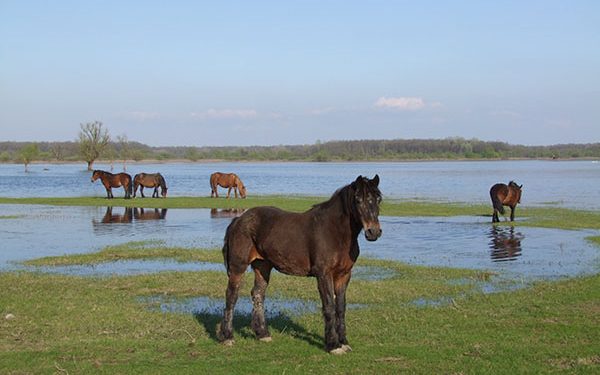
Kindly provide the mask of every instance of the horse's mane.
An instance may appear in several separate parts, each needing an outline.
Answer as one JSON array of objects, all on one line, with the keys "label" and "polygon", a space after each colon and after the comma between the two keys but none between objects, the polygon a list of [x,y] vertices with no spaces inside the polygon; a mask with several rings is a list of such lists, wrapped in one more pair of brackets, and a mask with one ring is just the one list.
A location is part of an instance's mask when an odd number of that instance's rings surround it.
[{"label": "horse's mane", "polygon": [[[342,200],[342,204],[345,213],[351,213],[351,205],[354,198],[354,193],[357,188],[357,181],[351,183],[336,190],[332,195],[329,200],[313,205],[311,210],[326,209],[330,207],[335,204],[338,200]],[[377,199],[381,198],[381,193],[378,187],[374,187],[369,184],[367,178],[363,177],[364,192],[370,192],[375,195]]]}]

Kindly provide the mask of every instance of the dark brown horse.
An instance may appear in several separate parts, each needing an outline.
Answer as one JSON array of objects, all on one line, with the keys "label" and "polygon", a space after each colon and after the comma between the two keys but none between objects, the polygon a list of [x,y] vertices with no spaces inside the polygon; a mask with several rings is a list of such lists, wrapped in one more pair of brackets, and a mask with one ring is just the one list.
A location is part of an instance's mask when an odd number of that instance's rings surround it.
[{"label": "dark brown horse", "polygon": [[112,174],[112,173],[100,170],[94,170],[91,179],[92,183],[99,179],[100,179],[106,190],[108,199],[114,198],[112,191],[112,187],[119,187],[123,186],[125,193],[125,199],[131,198],[132,190],[132,179],[129,174],[125,173]]},{"label": "dark brown horse", "polygon": [[236,174],[232,173],[226,173],[216,172],[210,175],[211,197],[218,197],[217,186],[220,186],[224,188],[228,188],[227,197],[229,199],[231,190],[233,188],[236,199],[237,197],[238,188],[241,198],[246,198],[246,189],[242,181]]},{"label": "dark brown horse", "polygon": [[514,181],[510,181],[508,185],[501,183],[496,184],[491,187],[490,192],[493,208],[493,213],[492,222],[499,222],[499,218],[498,213],[504,215],[504,206],[509,206],[511,209],[510,221],[514,221],[514,216],[516,205],[520,202],[522,190],[521,191],[523,185],[517,185]]},{"label": "dark brown horse", "polygon": [[271,341],[264,314],[264,300],[272,269],[291,275],[316,277],[322,304],[322,311],[325,323],[325,349],[333,354],[341,354],[351,350],[346,337],[345,317],[346,303],[346,289],[351,277],[351,270],[359,255],[358,235],[363,228],[367,240],[375,242],[382,234],[378,218],[381,194],[378,188],[379,179],[377,175],[371,180],[360,175],[354,182],[337,190],[329,200],[314,206],[304,213],[291,213],[272,207],[256,207],[248,210],[241,216],[232,220],[227,229],[224,241],[223,254],[228,276],[224,317],[218,332],[219,339],[226,345],[233,345],[233,312],[242,278],[248,266],[252,267],[255,274],[254,286],[251,293],[253,305],[251,326],[259,340]]},{"label": "dark brown horse", "polygon": [[139,186],[141,195],[144,199],[143,191],[144,187],[152,188],[153,186],[154,190],[152,196],[154,198],[159,198],[158,187],[162,188],[161,189],[161,196],[166,199],[167,193],[167,188],[166,183],[164,177],[160,173],[150,174],[143,173],[135,174],[134,180],[133,197],[135,198]]}]

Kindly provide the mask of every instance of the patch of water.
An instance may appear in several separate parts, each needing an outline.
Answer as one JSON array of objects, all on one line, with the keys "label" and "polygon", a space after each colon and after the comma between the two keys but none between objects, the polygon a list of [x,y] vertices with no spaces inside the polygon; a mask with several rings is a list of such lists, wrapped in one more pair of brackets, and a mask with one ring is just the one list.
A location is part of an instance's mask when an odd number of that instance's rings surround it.
[{"label": "patch of water", "polygon": [[[225,305],[224,298],[214,298],[202,296],[189,298],[172,298],[161,296],[154,296],[150,297],[140,297],[139,301],[147,306],[150,310],[168,313],[202,314],[213,315],[222,315]],[[266,318],[273,318],[280,316],[294,317],[312,313],[318,313],[321,309],[321,304],[319,301],[295,299],[271,298],[267,297],[264,302],[265,314]],[[250,316],[253,308],[251,297],[239,297],[234,310],[235,314],[240,315]],[[351,309],[363,308],[366,305],[358,304],[348,304],[346,308]]]},{"label": "patch of water", "polygon": [[[368,242],[360,235],[361,255],[428,266],[442,266],[489,270],[515,280],[524,279],[549,279],[596,273],[600,271],[600,250],[584,239],[588,235],[596,235],[597,231],[576,231],[504,225],[491,225],[489,217],[464,216],[436,218],[428,217],[380,217],[383,235],[377,242]],[[94,207],[62,207],[27,205],[0,205],[0,215],[11,217],[2,220],[0,227],[2,246],[0,253],[0,271],[14,268],[15,263],[40,257],[92,252],[97,251],[106,246],[135,241],[159,241],[167,246],[176,246],[194,248],[221,248],[226,227],[235,213],[225,213],[223,217],[205,209],[138,210],[119,207],[110,208]],[[384,277],[385,270],[371,271],[371,278]],[[357,270],[354,277],[362,277]]]}]

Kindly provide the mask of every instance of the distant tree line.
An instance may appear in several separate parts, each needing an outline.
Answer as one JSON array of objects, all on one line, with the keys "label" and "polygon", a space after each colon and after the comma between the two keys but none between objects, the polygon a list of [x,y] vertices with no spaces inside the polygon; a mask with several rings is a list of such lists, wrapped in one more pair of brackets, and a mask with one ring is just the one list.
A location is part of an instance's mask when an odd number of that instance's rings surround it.
[{"label": "distant tree line", "polygon": [[[192,161],[209,160],[248,161],[367,161],[390,160],[475,159],[542,158],[568,159],[573,158],[600,158],[600,143],[578,144],[562,144],[543,146],[512,145],[504,142],[492,142],[475,139],[454,138],[436,139],[361,140],[320,142],[310,145],[304,145],[205,147],[181,146],[173,147],[152,147],[138,142],[130,141],[125,135],[117,137],[116,141],[109,139],[105,147],[95,158],[106,162],[134,160],[188,160]],[[82,153],[82,140],[70,142],[0,142],[0,162],[24,163],[26,156],[28,164],[32,160],[73,162],[78,161],[90,161]]]}]

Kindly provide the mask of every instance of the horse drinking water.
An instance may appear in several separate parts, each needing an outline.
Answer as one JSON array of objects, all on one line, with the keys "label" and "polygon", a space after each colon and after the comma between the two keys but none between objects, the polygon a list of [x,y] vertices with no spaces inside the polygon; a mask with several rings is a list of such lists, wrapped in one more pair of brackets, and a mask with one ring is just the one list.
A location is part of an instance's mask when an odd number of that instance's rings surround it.
[{"label": "horse drinking water", "polygon": [[498,213],[504,215],[504,206],[509,206],[511,209],[510,220],[514,222],[514,216],[516,205],[520,202],[522,190],[521,191],[523,185],[517,185],[514,181],[510,181],[508,185],[501,183],[493,185],[490,190],[490,196],[492,201],[493,209],[492,222],[499,222],[499,218]]},{"label": "horse drinking water", "polygon": [[143,190],[145,186],[149,188],[154,187],[154,190],[152,196],[154,198],[158,198],[158,187],[162,188],[161,189],[161,197],[166,198],[168,189],[164,177],[160,173],[150,174],[144,173],[140,173],[135,175],[134,180],[133,197],[135,198],[139,186],[142,198],[144,198]]},{"label": "horse drinking water", "polygon": [[367,240],[375,242],[382,234],[378,218],[381,194],[378,188],[380,176],[376,175],[373,179],[360,176],[352,183],[337,190],[329,200],[314,206],[304,213],[292,213],[273,207],[256,207],[248,210],[238,218],[234,218],[226,230],[223,249],[224,260],[228,276],[224,317],[218,332],[219,339],[226,345],[233,345],[233,312],[242,278],[249,264],[255,273],[254,287],[251,292],[253,304],[251,327],[260,341],[272,341],[265,321],[264,308],[265,293],[273,267],[283,274],[316,277],[322,304],[322,311],[325,323],[325,349],[333,354],[342,354],[351,350],[346,335],[345,317],[346,303],[346,289],[351,277],[351,270],[359,255],[358,235],[363,229]]},{"label": "horse drinking water", "polygon": [[125,173],[112,174],[112,173],[100,170],[94,170],[91,179],[92,183],[99,179],[100,179],[106,190],[108,199],[114,198],[112,191],[112,187],[119,187],[123,186],[125,193],[125,199],[131,198],[132,190],[132,179],[129,174]]},{"label": "horse drinking water", "polygon": [[211,197],[215,197],[218,198],[217,186],[220,186],[224,188],[228,188],[227,197],[229,199],[231,190],[233,188],[236,199],[237,197],[238,188],[240,193],[241,198],[246,198],[246,189],[242,181],[236,174],[232,173],[226,173],[216,172],[210,175]]}]

